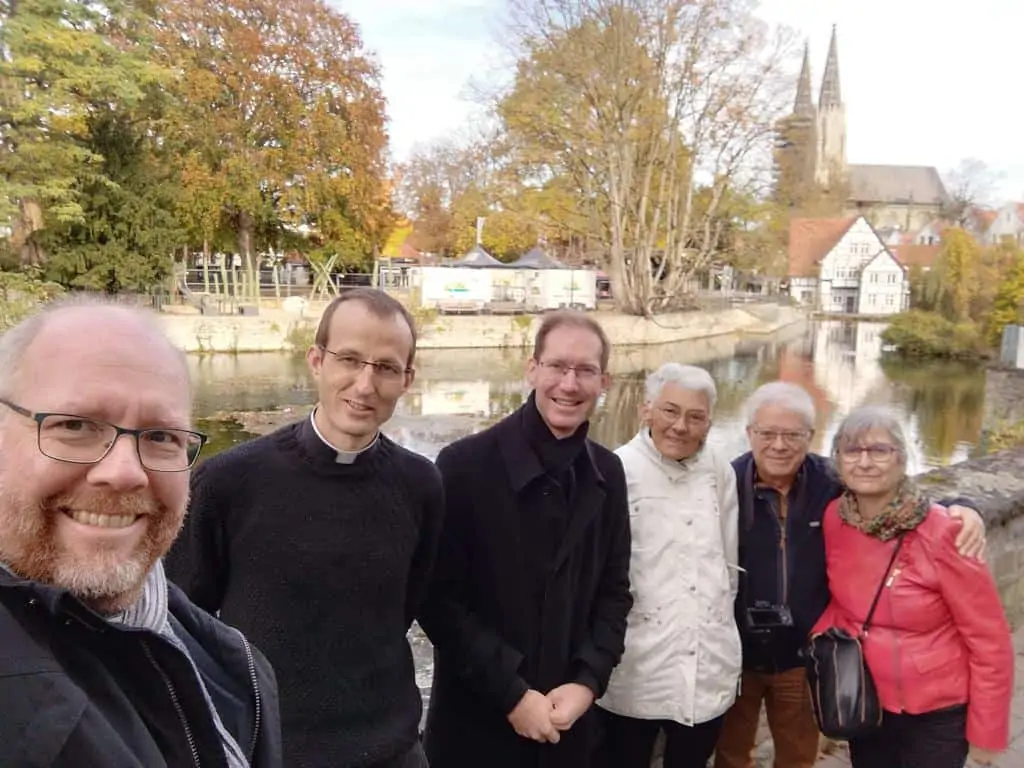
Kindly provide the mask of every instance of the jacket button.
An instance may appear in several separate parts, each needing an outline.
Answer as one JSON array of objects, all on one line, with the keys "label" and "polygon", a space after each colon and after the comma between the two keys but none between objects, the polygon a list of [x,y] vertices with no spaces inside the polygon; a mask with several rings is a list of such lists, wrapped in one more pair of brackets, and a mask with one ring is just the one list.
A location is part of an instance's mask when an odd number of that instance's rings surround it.
[{"label": "jacket button", "polygon": [[38,602],[39,601],[35,598],[30,598],[27,604],[29,607],[33,607],[37,606]]}]

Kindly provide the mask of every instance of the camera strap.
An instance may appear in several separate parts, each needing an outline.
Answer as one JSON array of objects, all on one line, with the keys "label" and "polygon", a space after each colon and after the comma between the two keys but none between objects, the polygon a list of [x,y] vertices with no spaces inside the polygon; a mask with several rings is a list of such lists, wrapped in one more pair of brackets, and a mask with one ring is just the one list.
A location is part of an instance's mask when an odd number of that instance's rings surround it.
[{"label": "camera strap", "polygon": [[870,624],[884,588],[890,572],[895,562],[903,542],[906,532],[906,530],[899,535],[891,557],[877,589],[867,615],[864,621],[860,635],[862,637],[867,635]]}]

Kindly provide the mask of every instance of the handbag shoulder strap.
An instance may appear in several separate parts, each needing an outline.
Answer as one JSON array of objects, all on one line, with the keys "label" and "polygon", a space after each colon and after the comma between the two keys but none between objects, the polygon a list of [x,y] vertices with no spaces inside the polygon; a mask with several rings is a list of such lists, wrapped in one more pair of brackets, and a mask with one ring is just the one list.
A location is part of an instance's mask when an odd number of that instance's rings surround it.
[{"label": "handbag shoulder strap", "polygon": [[862,627],[862,635],[866,635],[881,595],[886,583],[889,573],[895,562],[903,542],[906,532],[905,531],[899,535],[889,562],[880,582],[869,610]]}]

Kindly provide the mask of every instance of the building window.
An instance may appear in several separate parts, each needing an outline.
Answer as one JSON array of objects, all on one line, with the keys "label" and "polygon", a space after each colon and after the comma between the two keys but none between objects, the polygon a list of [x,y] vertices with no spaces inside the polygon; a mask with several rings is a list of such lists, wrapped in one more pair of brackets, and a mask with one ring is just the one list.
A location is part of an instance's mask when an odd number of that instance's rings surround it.
[{"label": "building window", "polygon": [[894,306],[895,304],[895,296],[891,294],[890,294],[886,296],[886,305],[889,306]]},{"label": "building window", "polygon": [[874,293],[873,293],[869,295],[869,304],[873,305],[877,305],[878,303],[878,294]]},{"label": "building window", "polygon": [[891,273],[886,277],[888,277],[888,281],[886,281],[890,284],[896,284],[897,282],[897,277],[898,277],[896,273]]},{"label": "building window", "polygon": [[877,273],[871,273],[870,278],[870,282],[873,283],[878,283],[879,281],[879,274]]}]

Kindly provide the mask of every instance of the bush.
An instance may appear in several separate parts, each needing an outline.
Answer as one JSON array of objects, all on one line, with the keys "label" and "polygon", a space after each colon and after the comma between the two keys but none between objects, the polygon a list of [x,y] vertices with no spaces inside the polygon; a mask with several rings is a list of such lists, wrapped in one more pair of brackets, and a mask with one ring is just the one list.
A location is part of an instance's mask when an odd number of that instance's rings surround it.
[{"label": "bush", "polygon": [[989,356],[989,349],[985,343],[982,330],[972,322],[954,323],[935,313],[913,310],[895,317],[883,332],[881,338],[884,343],[893,346],[899,355],[910,358],[979,359]]},{"label": "bush", "polygon": [[31,314],[40,306],[59,297],[64,294],[64,289],[58,284],[45,281],[29,273],[2,271],[0,275],[0,331],[12,327]]},{"label": "bush", "polygon": [[312,346],[315,340],[316,324],[305,321],[298,321],[291,325],[285,335],[285,342],[291,352],[297,355],[305,355],[310,346]]}]

